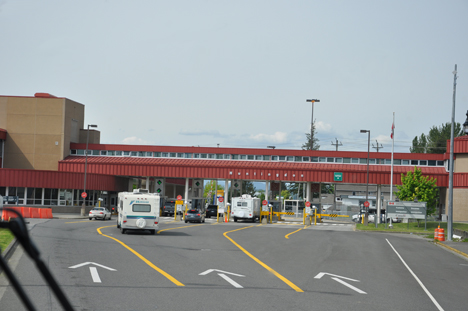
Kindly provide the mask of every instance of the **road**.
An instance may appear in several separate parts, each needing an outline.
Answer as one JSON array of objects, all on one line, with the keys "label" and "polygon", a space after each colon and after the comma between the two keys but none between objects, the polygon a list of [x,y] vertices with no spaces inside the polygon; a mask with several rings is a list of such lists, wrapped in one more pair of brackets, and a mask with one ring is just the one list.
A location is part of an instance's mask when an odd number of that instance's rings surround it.
[{"label": "road", "polygon": [[[466,310],[465,284],[468,273],[467,261],[446,251],[422,238],[409,235],[356,232],[353,225],[330,224],[306,227],[292,224],[265,225],[240,222],[216,224],[212,219],[203,224],[187,224],[164,218],[157,234],[131,232],[122,236],[114,221],[100,221],[55,219],[36,224],[29,233],[41,251],[41,255],[76,310],[327,310]],[[10,260],[11,266],[38,310],[63,310],[25,253],[18,247]],[[0,304],[2,310],[21,310],[25,308],[2,274],[0,278]]]}]

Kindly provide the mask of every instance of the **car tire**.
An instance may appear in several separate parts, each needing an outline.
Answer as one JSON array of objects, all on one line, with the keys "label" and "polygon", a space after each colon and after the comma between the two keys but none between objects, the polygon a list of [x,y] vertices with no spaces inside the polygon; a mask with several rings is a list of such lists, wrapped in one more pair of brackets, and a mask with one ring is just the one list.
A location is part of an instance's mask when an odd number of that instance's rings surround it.
[{"label": "car tire", "polygon": [[117,221],[117,228],[120,229],[120,226],[118,220]]},{"label": "car tire", "polygon": [[185,221],[186,224],[188,221]]},{"label": "car tire", "polygon": [[202,222],[205,223],[205,219],[203,218]]},{"label": "car tire", "polygon": [[156,234],[156,230],[150,230],[150,232],[153,236],[154,235]]},{"label": "car tire", "polygon": [[238,219],[235,217],[234,218],[234,222],[237,222]]},{"label": "car tire", "polygon": [[89,220],[92,220],[92,217],[89,217]]},{"label": "car tire", "polygon": [[121,234],[125,234],[126,230],[122,228],[121,229]]}]

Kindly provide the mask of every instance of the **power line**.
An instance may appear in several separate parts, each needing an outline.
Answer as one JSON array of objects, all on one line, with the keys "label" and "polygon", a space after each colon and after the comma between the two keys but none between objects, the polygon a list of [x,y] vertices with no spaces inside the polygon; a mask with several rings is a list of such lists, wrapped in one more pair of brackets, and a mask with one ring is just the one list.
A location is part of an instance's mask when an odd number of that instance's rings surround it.
[{"label": "power line", "polygon": [[381,143],[379,147],[379,144],[377,140],[376,141],[377,146],[374,146],[372,143],[372,148],[375,148],[377,151],[378,153],[380,148],[381,150],[383,147]]},{"label": "power line", "polygon": [[337,138],[335,138],[336,143],[333,143],[333,141],[330,143],[335,146],[336,146],[336,151],[338,151],[338,147],[343,145],[342,144],[340,141],[339,143]]}]

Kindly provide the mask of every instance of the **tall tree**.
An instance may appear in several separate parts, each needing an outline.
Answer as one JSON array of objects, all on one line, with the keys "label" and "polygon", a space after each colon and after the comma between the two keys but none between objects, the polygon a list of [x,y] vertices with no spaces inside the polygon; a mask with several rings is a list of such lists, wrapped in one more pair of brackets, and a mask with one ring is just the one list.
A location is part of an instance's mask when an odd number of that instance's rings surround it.
[{"label": "tall tree", "polygon": [[[211,181],[204,185],[204,192],[203,197],[206,198],[213,198],[213,195],[215,195],[215,188],[216,182],[215,180],[211,180]],[[217,190],[224,190],[224,187],[219,184],[221,183],[218,183],[217,188]]]},{"label": "tall tree", "polygon": [[[451,122],[448,122],[438,127],[436,126],[431,127],[427,136],[425,136],[423,132],[419,138],[417,136],[413,139],[412,146],[410,149],[410,152],[415,153],[437,153],[441,154],[446,152],[447,145],[447,141],[451,138]],[[456,137],[464,135],[462,127],[460,123],[456,122],[454,125],[454,137]]]},{"label": "tall tree", "polygon": [[242,190],[244,194],[248,194],[252,196],[252,197],[255,196],[256,192],[257,192],[256,188],[253,183],[254,182],[248,181],[243,181],[243,185]]},{"label": "tall tree", "polygon": [[433,214],[436,210],[437,201],[438,197],[438,190],[436,184],[436,179],[425,176],[422,175],[422,171],[415,166],[414,172],[410,171],[405,175],[401,173],[402,185],[396,185],[399,191],[394,193],[400,200],[407,201],[413,201],[417,197],[418,201],[423,202],[427,202],[427,215]]},{"label": "tall tree", "polygon": [[[313,146],[312,150],[317,150],[321,147],[320,146],[318,143],[319,140],[318,139],[316,136],[316,131],[315,122],[313,123],[312,136]],[[302,150],[311,150],[311,133],[305,133],[306,137],[306,141],[302,146]]]}]

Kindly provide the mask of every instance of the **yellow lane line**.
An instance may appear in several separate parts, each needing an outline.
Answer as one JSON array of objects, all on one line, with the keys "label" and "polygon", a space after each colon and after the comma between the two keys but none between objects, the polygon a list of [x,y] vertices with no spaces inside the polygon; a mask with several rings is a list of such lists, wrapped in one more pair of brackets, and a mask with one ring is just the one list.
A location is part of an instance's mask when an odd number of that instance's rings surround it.
[{"label": "yellow lane line", "polygon": [[196,226],[200,226],[205,224],[198,224],[196,225],[192,225],[180,227],[165,229],[157,231],[157,234],[160,234],[160,232],[174,230],[178,229],[191,227]]},{"label": "yellow lane line", "polygon": [[302,228],[301,228],[297,230],[286,235],[285,236],[286,239],[289,239],[289,236],[305,228],[306,227]]},{"label": "yellow lane line", "polygon": [[101,227],[97,229],[98,233],[115,241],[119,243],[126,248],[135,255],[152,268],[164,276],[176,285],[179,286],[186,286],[180,282],[176,279],[161,269],[156,266],[144,257],[121,241],[113,237],[106,235],[101,232],[101,229],[110,227],[114,227],[112,226],[104,226],[106,227]]},{"label": "yellow lane line", "polygon": [[250,227],[246,227],[229,231],[228,231],[222,234],[248,256],[258,263],[259,264],[284,282],[292,288],[297,292],[302,292],[304,291],[283,276],[267,265],[254,256],[250,253],[228,236],[226,235],[229,233],[254,227],[255,226],[248,226]]},{"label": "yellow lane line", "polygon": [[466,254],[458,250],[453,248],[438,241],[434,241],[437,242],[435,243],[450,250],[458,254],[467,258],[468,258],[468,254]]},{"label": "yellow lane line", "polygon": [[66,224],[73,223],[89,222],[92,222],[89,220],[85,220],[87,221],[81,221],[69,222],[65,222]]}]

